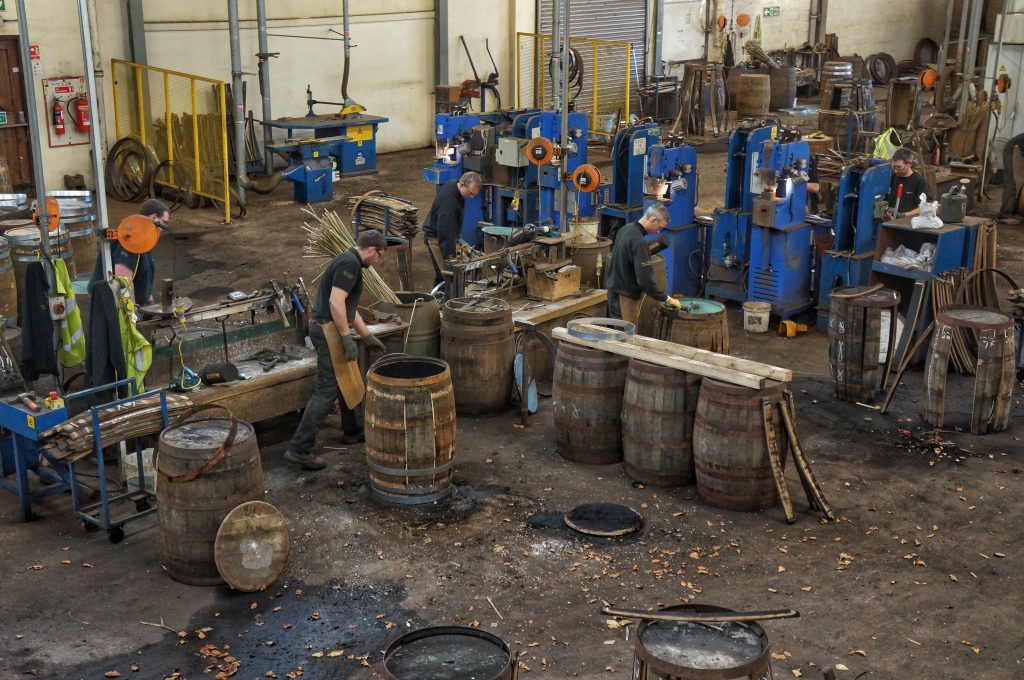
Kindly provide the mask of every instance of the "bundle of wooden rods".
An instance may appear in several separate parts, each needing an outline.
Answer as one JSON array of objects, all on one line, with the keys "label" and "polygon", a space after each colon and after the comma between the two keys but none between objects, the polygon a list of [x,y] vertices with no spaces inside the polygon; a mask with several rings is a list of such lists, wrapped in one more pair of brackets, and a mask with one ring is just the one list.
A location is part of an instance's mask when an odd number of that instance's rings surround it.
[{"label": "bundle of wooden rods", "polygon": [[[321,215],[312,208],[308,207],[303,210],[312,217],[315,222],[302,224],[308,236],[307,243],[304,247],[305,257],[322,260],[317,278],[322,274],[331,259],[355,246],[355,239],[352,233],[336,212],[325,209]],[[372,267],[364,269],[363,278],[365,290],[377,300],[394,304],[400,304],[400,300]]]},{"label": "bundle of wooden rods", "polygon": [[353,223],[358,219],[361,228],[371,228],[383,232],[387,222],[389,235],[398,235],[408,239],[414,237],[419,230],[418,208],[406,200],[385,194],[378,190],[373,190],[360,196],[351,196],[346,200]]}]

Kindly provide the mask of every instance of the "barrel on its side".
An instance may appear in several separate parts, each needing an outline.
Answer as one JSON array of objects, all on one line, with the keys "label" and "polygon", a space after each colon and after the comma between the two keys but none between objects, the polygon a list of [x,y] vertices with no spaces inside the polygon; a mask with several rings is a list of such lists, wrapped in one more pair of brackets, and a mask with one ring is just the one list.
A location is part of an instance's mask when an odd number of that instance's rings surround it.
[{"label": "barrel on its side", "polygon": [[[598,237],[596,241],[591,243],[584,243],[579,240],[573,242],[569,249],[569,253],[573,263],[581,268],[581,285],[601,289],[604,285],[604,277],[609,261],[612,243],[611,239],[604,237]],[[598,261],[600,257],[601,263],[600,280],[598,276]]]},{"label": "barrel on its side", "polygon": [[692,483],[694,478],[693,463],[692,430],[701,381],[700,376],[630,358],[624,390],[622,416],[622,440],[624,465],[627,475],[636,480],[660,486],[679,486]]},{"label": "barrel on its side", "polygon": [[441,357],[450,367],[457,413],[476,415],[496,415],[506,410],[510,402],[513,376],[512,371],[515,352],[511,307],[503,300],[491,298],[459,298],[446,301],[441,313]]},{"label": "barrel on its side", "polygon": [[754,73],[742,73],[738,79],[736,101],[737,115],[739,119],[765,116],[769,113],[770,97],[770,78],[768,74]]},{"label": "barrel on its side", "polygon": [[[173,579],[192,585],[215,585],[223,582],[215,563],[214,548],[217,532],[226,515],[240,503],[264,499],[264,483],[260,455],[253,427],[248,423],[229,418],[208,418],[189,421],[167,428],[160,434],[159,443],[157,494],[159,535],[164,568]],[[227,449],[221,461],[205,471],[196,473],[216,456],[222,445]],[[234,423],[238,427],[232,442],[226,446]]]},{"label": "barrel on its side", "polygon": [[[761,398],[768,398],[774,406],[784,398],[784,383],[773,383],[761,390],[733,385],[709,378],[702,379],[693,430],[693,442],[698,494],[712,505],[730,510],[759,511],[776,505],[777,494],[767,451]],[[780,417],[772,418],[780,453],[787,450],[788,442]]]},{"label": "barrel on its side", "polygon": [[560,342],[553,374],[552,396],[557,452],[566,459],[576,462],[590,464],[610,464],[622,461],[622,430],[621,425],[623,396],[629,359],[617,355],[565,342]]},{"label": "barrel on its side", "polygon": [[17,319],[18,305],[18,293],[15,275],[8,242],[5,238],[0,237],[0,314],[15,323]]},{"label": "barrel on its side", "polygon": [[440,354],[440,331],[441,323],[439,307],[436,299],[428,293],[395,291],[395,295],[400,299],[400,304],[380,303],[385,310],[389,309],[398,315],[404,323],[410,324],[403,352],[407,355],[438,358]]},{"label": "barrel on its side", "polygon": [[449,366],[437,358],[397,356],[384,359],[374,364],[368,374],[365,410],[366,453],[372,492],[376,497],[390,503],[406,505],[429,503],[443,498],[450,492],[456,435],[456,413]]}]

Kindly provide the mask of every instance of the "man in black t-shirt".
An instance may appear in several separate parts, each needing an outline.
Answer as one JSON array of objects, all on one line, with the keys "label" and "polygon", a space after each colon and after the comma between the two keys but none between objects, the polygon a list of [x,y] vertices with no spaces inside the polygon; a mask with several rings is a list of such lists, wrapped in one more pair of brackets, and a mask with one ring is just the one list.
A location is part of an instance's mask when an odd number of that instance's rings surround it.
[{"label": "man in black t-shirt", "polygon": [[[913,153],[904,146],[895,151],[891,159],[893,172],[888,197],[888,205],[893,211],[896,218],[911,217],[919,214],[920,196],[923,193],[928,201],[932,201],[932,195],[924,177],[913,170]],[[901,195],[898,189],[901,185],[903,189]]]},{"label": "man in black t-shirt", "polygon": [[[385,345],[370,332],[357,310],[363,288],[362,269],[378,262],[388,243],[380,232],[367,230],[360,234],[354,247],[334,258],[325,271],[312,306],[312,313],[309,328],[309,337],[317,353],[317,374],[314,389],[305,409],[299,425],[284,455],[285,459],[310,470],[323,469],[327,464],[310,451],[316,442],[316,435],[333,404],[341,396],[323,326],[333,323],[341,337],[346,356],[351,361],[358,360],[358,347],[350,332],[353,328],[369,346],[385,352]],[[341,414],[344,444],[353,444],[363,441],[363,435],[353,412],[341,398]]]}]

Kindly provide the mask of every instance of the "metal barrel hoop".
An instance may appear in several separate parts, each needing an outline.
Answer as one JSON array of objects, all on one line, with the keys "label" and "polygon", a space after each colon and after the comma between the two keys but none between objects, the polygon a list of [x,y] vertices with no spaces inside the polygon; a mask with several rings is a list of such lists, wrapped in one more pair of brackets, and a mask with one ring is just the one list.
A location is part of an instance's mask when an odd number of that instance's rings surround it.
[{"label": "metal barrel hoop", "polygon": [[227,437],[214,454],[202,465],[186,473],[165,478],[168,482],[176,484],[191,482],[218,467],[230,451],[236,438],[239,426],[239,421],[226,406],[215,403],[211,403],[194,407],[186,414],[179,417],[173,426],[175,427],[194,421],[194,416],[200,412],[216,408],[225,411],[231,424]]}]

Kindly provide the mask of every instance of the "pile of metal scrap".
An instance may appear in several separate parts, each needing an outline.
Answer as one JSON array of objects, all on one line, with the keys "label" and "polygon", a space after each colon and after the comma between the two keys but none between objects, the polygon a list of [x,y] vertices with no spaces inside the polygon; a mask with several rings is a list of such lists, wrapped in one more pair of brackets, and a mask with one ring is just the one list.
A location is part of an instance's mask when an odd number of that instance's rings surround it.
[{"label": "pile of metal scrap", "polygon": [[377,189],[359,196],[349,196],[348,203],[353,225],[357,232],[363,229],[374,229],[389,235],[411,238],[419,232],[418,208],[407,200],[385,194]]},{"label": "pile of metal scrap", "polygon": [[[99,411],[100,435],[100,447],[103,448],[132,438],[156,434],[163,430],[160,395],[153,395]],[[91,411],[87,411],[48,430],[40,435],[41,450],[66,463],[71,463],[86,457],[94,451],[94,437]],[[168,417],[188,412],[194,404],[187,395],[166,393]]]}]

